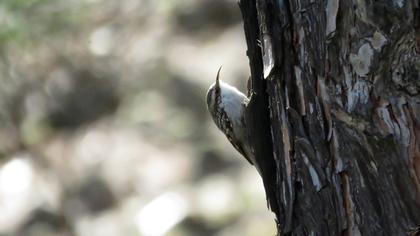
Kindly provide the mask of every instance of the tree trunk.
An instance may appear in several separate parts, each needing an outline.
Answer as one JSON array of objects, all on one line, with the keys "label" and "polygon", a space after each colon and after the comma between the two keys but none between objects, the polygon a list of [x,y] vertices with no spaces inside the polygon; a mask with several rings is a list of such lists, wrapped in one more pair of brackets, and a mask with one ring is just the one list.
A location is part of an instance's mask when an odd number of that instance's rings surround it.
[{"label": "tree trunk", "polygon": [[239,4],[242,12],[251,70],[251,81],[250,86],[251,102],[248,108],[247,121],[250,125],[250,134],[254,142],[254,151],[260,164],[269,204],[277,219],[279,235],[416,235],[420,230],[420,30],[420,10],[418,0],[241,0]]}]

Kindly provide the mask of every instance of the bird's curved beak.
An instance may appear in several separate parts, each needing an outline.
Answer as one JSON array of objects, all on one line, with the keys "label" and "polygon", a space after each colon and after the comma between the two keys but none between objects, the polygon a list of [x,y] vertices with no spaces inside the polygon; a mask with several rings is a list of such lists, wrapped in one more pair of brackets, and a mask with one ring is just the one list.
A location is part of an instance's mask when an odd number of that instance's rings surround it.
[{"label": "bird's curved beak", "polygon": [[220,66],[217,73],[215,86],[218,90],[220,87],[219,78],[220,72],[222,68],[222,66]]}]

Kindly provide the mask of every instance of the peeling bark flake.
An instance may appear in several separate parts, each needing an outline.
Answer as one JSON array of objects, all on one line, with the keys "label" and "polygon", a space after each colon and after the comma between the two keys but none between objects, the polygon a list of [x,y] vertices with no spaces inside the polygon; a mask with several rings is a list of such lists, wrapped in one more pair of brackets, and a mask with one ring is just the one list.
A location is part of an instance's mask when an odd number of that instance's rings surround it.
[{"label": "peeling bark flake", "polygon": [[352,194],[350,188],[350,184],[348,175],[344,173],[340,174],[342,182],[344,193],[344,202],[346,214],[348,225],[347,231],[345,235],[347,235],[356,236],[361,235],[360,231],[355,221],[354,211],[354,204],[351,196]]},{"label": "peeling bark flake", "polygon": [[303,84],[301,76],[301,69],[297,66],[296,65],[294,70],[295,72],[296,81],[296,85],[298,88],[299,97],[300,103],[299,111],[302,116],[306,115],[306,109],[304,91]]},{"label": "peeling bark flake", "polygon": [[339,5],[339,0],[328,0],[327,6],[326,9],[327,22],[326,25],[326,36],[329,37],[333,36],[334,33],[336,29],[336,21]]},{"label": "peeling bark flake", "polygon": [[262,48],[263,54],[263,64],[264,68],[263,72],[264,76],[264,79],[267,79],[271,73],[271,72],[274,67],[274,59],[272,42],[271,38],[268,34],[264,34],[263,37],[263,45],[262,43],[263,49]]},{"label": "peeling bark flake", "polygon": [[376,114],[378,118],[379,123],[378,121],[376,124],[378,127],[378,131],[382,133],[384,136],[389,134],[393,134],[395,129],[394,124],[392,120],[391,116],[387,107],[389,106],[389,103],[385,102],[381,102],[383,103],[378,107],[376,109]]},{"label": "peeling bark flake", "polygon": [[388,41],[383,34],[382,35],[379,31],[375,31],[372,38],[370,39],[372,47],[376,50],[380,52],[382,48],[387,42]]},{"label": "peeling bark flake", "polygon": [[337,174],[343,171],[344,167],[343,161],[339,153],[338,149],[340,145],[339,142],[337,134],[337,132],[334,127],[332,133],[332,141],[330,145],[331,151],[333,158],[333,164],[335,173]]},{"label": "peeling bark flake", "polygon": [[330,98],[326,88],[324,78],[320,76],[319,76],[317,80],[317,95],[322,98],[321,99],[324,113],[326,121],[327,121],[328,128],[327,141],[329,141],[331,140],[332,132],[332,122],[330,104]]},{"label": "peeling bark flake", "polygon": [[350,53],[350,62],[352,65],[353,69],[356,73],[358,75],[362,77],[366,76],[369,72],[371,64],[371,63],[374,53],[371,46],[370,47],[369,43],[364,43],[359,49],[357,54]]}]

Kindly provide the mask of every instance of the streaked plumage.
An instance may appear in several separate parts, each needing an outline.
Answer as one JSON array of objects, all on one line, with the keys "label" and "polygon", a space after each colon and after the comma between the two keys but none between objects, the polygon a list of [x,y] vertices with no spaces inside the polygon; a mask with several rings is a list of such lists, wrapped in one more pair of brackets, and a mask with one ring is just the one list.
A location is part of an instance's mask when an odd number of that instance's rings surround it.
[{"label": "streaked plumage", "polygon": [[238,152],[242,154],[257,170],[262,177],[269,207],[277,214],[279,211],[276,195],[276,165],[273,159],[267,158],[256,161],[252,144],[250,138],[254,136],[248,135],[249,129],[246,123],[245,116],[249,100],[244,94],[234,87],[224,82],[219,79],[220,67],[216,78],[216,82],[211,85],[207,93],[207,103],[208,109],[213,119],[217,126],[225,135]]},{"label": "streaked plumage", "polygon": [[249,142],[244,116],[245,110],[249,100],[244,94],[234,87],[220,80],[219,76],[221,68],[220,67],[216,78],[216,82],[211,85],[207,93],[207,103],[208,109],[213,119],[217,126],[225,135],[238,152],[242,154],[251,164],[255,165],[255,161],[252,149]]}]

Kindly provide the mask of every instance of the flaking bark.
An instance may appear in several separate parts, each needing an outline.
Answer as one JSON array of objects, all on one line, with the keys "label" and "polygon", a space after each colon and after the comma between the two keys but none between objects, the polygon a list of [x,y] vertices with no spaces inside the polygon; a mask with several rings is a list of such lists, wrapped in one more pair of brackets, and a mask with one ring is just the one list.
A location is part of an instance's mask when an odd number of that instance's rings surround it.
[{"label": "flaking bark", "polygon": [[354,0],[240,0],[240,6],[243,17],[251,70],[251,104],[247,116],[256,156],[266,167],[267,173],[263,177],[269,203],[277,218],[279,235],[416,235],[420,226],[420,20],[420,6],[416,0],[384,0],[380,1]]}]

